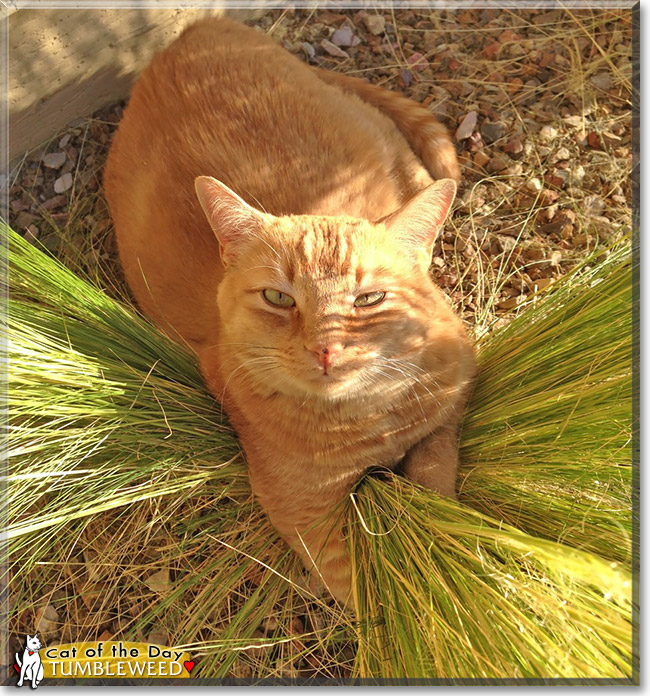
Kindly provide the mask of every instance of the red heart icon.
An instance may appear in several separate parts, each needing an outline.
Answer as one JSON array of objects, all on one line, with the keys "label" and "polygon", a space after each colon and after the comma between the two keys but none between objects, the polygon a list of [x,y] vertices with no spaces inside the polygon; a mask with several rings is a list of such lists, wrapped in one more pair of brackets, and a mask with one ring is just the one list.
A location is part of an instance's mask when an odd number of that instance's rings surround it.
[{"label": "red heart icon", "polygon": [[195,665],[195,661],[186,661],[185,660],[184,665],[187,670],[190,674]]},{"label": "red heart icon", "polygon": [[20,673],[20,669],[17,664],[15,664],[13,665],[15,670],[16,670],[16,672]]},{"label": "red heart icon", "polygon": [[34,652],[30,650],[31,651],[28,651],[30,656],[34,654]]}]

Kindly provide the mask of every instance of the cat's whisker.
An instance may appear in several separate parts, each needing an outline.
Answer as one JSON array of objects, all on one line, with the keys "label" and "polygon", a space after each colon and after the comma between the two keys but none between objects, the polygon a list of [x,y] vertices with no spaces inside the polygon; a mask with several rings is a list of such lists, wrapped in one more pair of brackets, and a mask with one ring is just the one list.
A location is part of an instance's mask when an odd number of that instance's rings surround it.
[{"label": "cat's whisker", "polygon": [[258,357],[256,358],[252,358],[243,363],[233,370],[228,377],[225,383],[219,400],[222,401],[225,395],[227,387],[231,380],[238,371],[254,363],[265,362],[275,362],[273,358],[267,357]]}]

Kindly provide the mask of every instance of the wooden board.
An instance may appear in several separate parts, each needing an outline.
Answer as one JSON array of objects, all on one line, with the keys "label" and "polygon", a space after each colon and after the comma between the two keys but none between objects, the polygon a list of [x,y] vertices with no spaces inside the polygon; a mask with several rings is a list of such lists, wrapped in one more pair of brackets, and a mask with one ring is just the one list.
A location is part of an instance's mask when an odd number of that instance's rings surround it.
[{"label": "wooden board", "polygon": [[[3,19],[9,23],[9,160],[14,159],[29,150],[44,143],[74,119],[88,116],[101,107],[126,96],[134,79],[156,51],[171,42],[188,24],[206,15],[223,13],[222,9],[19,9]],[[237,10],[226,13],[241,19],[260,14],[260,10]]]}]

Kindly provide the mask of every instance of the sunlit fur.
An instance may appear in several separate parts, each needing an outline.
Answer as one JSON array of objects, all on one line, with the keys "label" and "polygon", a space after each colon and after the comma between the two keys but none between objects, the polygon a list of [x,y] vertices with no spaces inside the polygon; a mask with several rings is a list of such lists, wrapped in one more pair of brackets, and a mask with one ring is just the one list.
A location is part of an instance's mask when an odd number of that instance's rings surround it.
[{"label": "sunlit fur", "polygon": [[[421,106],[361,81],[327,80],[257,32],[227,20],[207,20],[190,29],[145,71],[135,87],[110,153],[105,174],[106,193],[115,224],[121,260],[130,285],[141,307],[170,335],[196,350],[208,387],[225,408],[245,448],[253,491],[274,525],[333,595],[345,602],[350,591],[350,570],[340,522],[331,531],[333,508],[347,496],[364,471],[373,466],[401,467],[407,476],[446,495],[455,495],[457,427],[474,371],[473,350],[458,319],[428,273],[432,245],[453,200],[458,171],[453,147],[434,117]],[[263,298],[263,289],[279,290],[295,299],[295,307],[277,308]],[[373,307],[354,307],[356,297],[377,291],[385,292],[385,299]],[[414,125],[435,135],[438,151],[409,128]],[[448,177],[437,185],[408,145],[412,143],[435,176]]]}]

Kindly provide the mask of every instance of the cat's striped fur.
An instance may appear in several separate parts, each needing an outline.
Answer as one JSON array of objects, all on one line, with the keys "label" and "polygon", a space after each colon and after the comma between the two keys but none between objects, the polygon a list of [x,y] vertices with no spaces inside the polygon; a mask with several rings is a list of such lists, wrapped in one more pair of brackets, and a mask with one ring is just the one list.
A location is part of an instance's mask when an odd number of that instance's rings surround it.
[{"label": "cat's striped fur", "polygon": [[[195,349],[209,388],[223,404],[245,448],[253,491],[280,533],[338,599],[347,600],[351,573],[339,523],[332,527],[332,511],[370,466],[401,467],[407,476],[446,495],[455,495],[457,428],[474,370],[473,350],[461,324],[428,274],[432,245],[453,200],[458,170],[453,145],[433,116],[425,108],[373,85],[312,69],[257,32],[225,19],[197,23],[154,60],[138,81],[112,147],[105,172],[105,185],[126,277],[140,305],[165,331]],[[267,298],[277,298],[294,306],[278,306]]]}]

